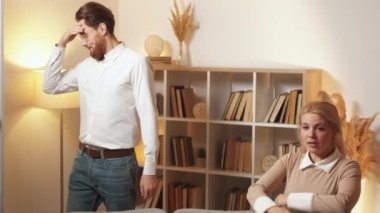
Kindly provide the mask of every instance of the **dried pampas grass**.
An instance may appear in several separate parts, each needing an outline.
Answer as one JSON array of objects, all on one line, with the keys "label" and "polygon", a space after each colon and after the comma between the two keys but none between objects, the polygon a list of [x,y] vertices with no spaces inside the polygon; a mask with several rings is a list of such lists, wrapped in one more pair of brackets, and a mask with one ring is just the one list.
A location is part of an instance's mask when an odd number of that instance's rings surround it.
[{"label": "dried pampas grass", "polygon": [[373,180],[379,180],[380,174],[380,154],[380,144],[374,140],[374,132],[369,128],[377,115],[377,113],[371,117],[365,118],[354,118],[349,122],[345,122],[345,133],[344,138],[346,151],[349,158],[357,161],[360,165],[363,176]]},{"label": "dried pampas grass", "polygon": [[191,4],[192,3],[190,3],[184,7],[182,3],[182,15],[181,13],[176,0],[173,0],[174,4],[174,9],[171,9],[171,17],[170,21],[172,26],[172,28],[179,42],[180,43],[184,42],[191,29],[193,21],[193,8]]},{"label": "dried pampas grass", "polygon": [[335,105],[338,111],[341,120],[343,140],[347,156],[350,159],[357,161],[360,165],[363,176],[371,180],[380,181],[380,142],[374,140],[374,133],[370,128],[377,115],[377,113],[371,117],[365,118],[361,118],[355,117],[348,121],[346,119],[346,108],[344,99],[342,95],[338,93],[335,93],[330,96],[322,90],[318,95],[318,99],[321,101],[328,101]]}]

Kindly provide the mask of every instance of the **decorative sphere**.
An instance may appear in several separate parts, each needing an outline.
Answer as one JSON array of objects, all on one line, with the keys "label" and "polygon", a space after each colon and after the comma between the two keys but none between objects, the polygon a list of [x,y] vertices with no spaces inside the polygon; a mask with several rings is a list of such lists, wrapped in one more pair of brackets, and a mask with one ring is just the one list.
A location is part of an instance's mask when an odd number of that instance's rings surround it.
[{"label": "decorative sphere", "polygon": [[162,51],[163,51],[165,42],[164,41],[160,36],[152,34],[152,35],[147,36],[146,40],[145,38],[144,47],[146,52],[148,56],[152,57],[156,57],[161,55]]},{"label": "decorative sphere", "polygon": [[276,156],[272,155],[267,155],[263,158],[262,163],[262,168],[264,172],[266,172],[275,164],[278,159]]},{"label": "decorative sphere", "polygon": [[206,119],[207,116],[206,111],[206,104],[204,102],[200,102],[196,104],[195,104],[193,108],[193,114],[195,118],[200,119]]}]

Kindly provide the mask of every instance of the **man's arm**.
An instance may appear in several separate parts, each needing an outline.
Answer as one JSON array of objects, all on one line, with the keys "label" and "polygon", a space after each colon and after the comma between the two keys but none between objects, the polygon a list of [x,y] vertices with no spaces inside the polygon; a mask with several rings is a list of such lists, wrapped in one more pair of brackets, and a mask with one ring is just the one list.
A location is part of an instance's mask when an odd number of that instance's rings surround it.
[{"label": "man's arm", "polygon": [[154,192],[157,185],[157,181],[155,176],[158,145],[158,126],[156,105],[153,72],[151,66],[145,57],[141,57],[137,63],[132,76],[132,80],[134,89],[134,94],[136,102],[136,108],[140,119],[140,123],[142,134],[142,138],[144,145],[144,155],[145,159],[143,173],[140,183],[140,188],[141,194],[144,199],[148,198],[154,195]]},{"label": "man's arm", "polygon": [[[55,94],[59,93],[72,91],[76,90],[76,83],[71,82],[74,76],[74,72],[68,73],[70,72],[61,73],[64,56],[65,49],[66,45],[74,39],[77,34],[83,31],[83,28],[78,25],[76,25],[70,29],[65,33],[57,44],[52,53],[49,59],[44,73],[43,86],[43,91],[48,94]],[[75,85],[73,89],[72,85]]]}]

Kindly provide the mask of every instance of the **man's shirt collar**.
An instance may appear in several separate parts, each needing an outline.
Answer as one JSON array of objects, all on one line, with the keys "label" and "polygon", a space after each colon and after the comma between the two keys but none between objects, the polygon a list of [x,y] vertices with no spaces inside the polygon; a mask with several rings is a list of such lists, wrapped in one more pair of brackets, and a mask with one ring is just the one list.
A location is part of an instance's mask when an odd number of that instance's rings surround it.
[{"label": "man's shirt collar", "polygon": [[120,54],[122,49],[125,47],[124,43],[120,42],[120,43],[107,53],[104,56],[104,60],[102,61],[107,62],[114,61]]}]

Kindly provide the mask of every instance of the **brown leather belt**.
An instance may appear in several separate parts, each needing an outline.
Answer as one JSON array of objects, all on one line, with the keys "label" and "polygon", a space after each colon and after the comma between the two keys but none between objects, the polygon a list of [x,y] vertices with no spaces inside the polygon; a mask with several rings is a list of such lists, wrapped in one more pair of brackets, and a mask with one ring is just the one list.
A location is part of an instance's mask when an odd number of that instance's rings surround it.
[{"label": "brown leather belt", "polygon": [[79,149],[83,151],[82,152],[93,158],[116,158],[128,156],[132,154],[134,154],[134,148],[124,149],[113,149],[115,150],[110,149],[106,149],[96,148],[85,144],[79,143]]}]

